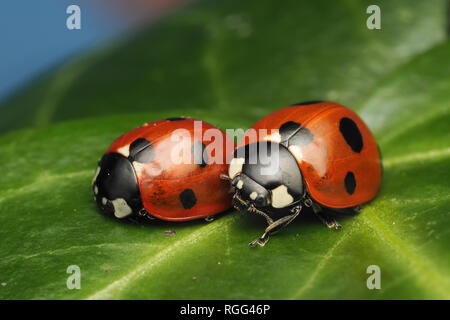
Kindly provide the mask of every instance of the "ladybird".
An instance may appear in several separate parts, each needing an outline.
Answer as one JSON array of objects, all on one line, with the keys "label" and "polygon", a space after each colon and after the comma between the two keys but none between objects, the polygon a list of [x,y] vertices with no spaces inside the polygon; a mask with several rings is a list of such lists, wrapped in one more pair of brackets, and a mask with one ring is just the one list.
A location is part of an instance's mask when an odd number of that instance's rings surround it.
[{"label": "ladybird", "polygon": [[232,156],[233,148],[226,148],[227,144],[233,146],[233,140],[222,131],[205,122],[189,118],[182,117],[161,120],[146,124],[124,134],[112,143],[101,159],[92,183],[95,201],[100,210],[107,215],[120,219],[141,220],[142,217],[152,219],[156,218],[169,221],[183,221],[201,218],[208,218],[231,207],[232,201],[228,183],[220,179],[220,175],[227,172],[227,160]]},{"label": "ladybird", "polygon": [[379,149],[375,139],[369,129],[359,116],[347,107],[332,102],[314,101],[292,105],[281,109],[265,117],[252,126],[246,133],[235,151],[228,168],[228,176],[222,177],[229,179],[234,188],[233,205],[236,209],[245,210],[262,215],[269,225],[261,237],[250,243],[251,246],[259,245],[264,246],[270,235],[292,222],[300,213],[303,207],[311,207],[314,212],[327,227],[339,229],[341,225],[333,217],[337,214],[357,212],[362,205],[375,197],[381,184],[382,170]]}]

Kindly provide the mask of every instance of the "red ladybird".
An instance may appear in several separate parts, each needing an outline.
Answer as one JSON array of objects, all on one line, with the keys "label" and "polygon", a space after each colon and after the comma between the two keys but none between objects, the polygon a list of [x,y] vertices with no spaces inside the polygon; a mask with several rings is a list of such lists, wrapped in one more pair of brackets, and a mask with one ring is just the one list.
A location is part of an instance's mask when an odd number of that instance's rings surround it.
[{"label": "red ladybird", "polygon": [[281,109],[260,120],[248,131],[234,154],[229,166],[228,175],[235,189],[233,200],[235,207],[257,213],[266,218],[268,226],[262,237],[252,242],[252,246],[258,244],[262,246],[267,242],[269,235],[290,223],[300,212],[303,206],[311,207],[320,219],[330,228],[340,228],[340,224],[329,214],[358,211],[361,204],[368,202],[375,197],[380,186],[382,171],[378,146],[371,132],[355,112],[337,103],[316,101],[298,104]]},{"label": "red ladybird", "polygon": [[224,132],[205,122],[183,117],[152,122],[126,133],[113,142],[102,158],[93,181],[93,189],[97,205],[105,213],[120,219],[142,216],[172,221],[185,221],[210,216],[228,209],[231,205],[231,197],[228,183],[220,179],[220,175],[227,171],[227,159],[232,153],[233,141]]}]

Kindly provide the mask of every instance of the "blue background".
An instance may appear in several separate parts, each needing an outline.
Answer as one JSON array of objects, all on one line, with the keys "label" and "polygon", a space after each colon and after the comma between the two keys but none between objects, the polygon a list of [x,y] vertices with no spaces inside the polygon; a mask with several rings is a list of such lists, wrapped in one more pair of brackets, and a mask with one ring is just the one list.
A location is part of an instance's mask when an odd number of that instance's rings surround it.
[{"label": "blue background", "polygon": [[[2,102],[44,72],[60,64],[72,56],[84,51],[100,45],[111,40],[129,27],[130,21],[125,18],[110,8],[103,1],[74,0],[70,1],[62,0],[1,0],[0,5],[0,102]],[[80,5],[81,10],[81,30],[67,30],[66,21],[70,15],[66,13],[66,8],[72,4]]]}]

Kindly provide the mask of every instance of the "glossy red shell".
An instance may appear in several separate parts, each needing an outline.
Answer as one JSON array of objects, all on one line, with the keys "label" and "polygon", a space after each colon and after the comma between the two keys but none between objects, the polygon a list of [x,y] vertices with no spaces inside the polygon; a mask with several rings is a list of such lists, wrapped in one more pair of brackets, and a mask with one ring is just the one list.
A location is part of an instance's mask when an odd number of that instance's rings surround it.
[{"label": "glossy red shell", "polygon": [[[233,153],[233,141],[224,132],[205,122],[189,118],[176,120],[178,121],[162,120],[146,124],[119,137],[110,147],[106,153],[118,153],[127,157],[130,144],[138,138],[143,138],[151,143],[154,153],[154,159],[147,163],[132,162],[135,170],[144,207],[151,215],[163,220],[176,221],[182,221],[195,219],[213,215],[228,209],[231,205],[231,197],[229,193],[230,183],[221,179],[219,175],[227,173],[227,160]],[[200,141],[206,146],[209,162],[202,166],[192,161],[185,163],[177,163],[180,159],[173,161],[172,155],[177,154],[192,159],[191,148],[193,144]],[[174,141],[173,134],[176,129],[183,129],[190,134],[190,138]],[[215,134],[223,141],[217,141],[213,138],[209,140],[204,134],[208,129],[214,129]],[[194,136],[194,121],[201,124],[201,128]],[[220,162],[212,163],[212,157],[221,158]],[[183,194],[187,194],[189,202],[182,201]],[[193,193],[195,200],[191,197]]]},{"label": "glossy red shell", "polygon": [[[285,107],[267,116],[256,123],[252,128],[257,130],[257,135],[246,134],[239,145],[265,140],[278,142],[279,135],[270,131],[270,129],[278,129],[285,123],[289,121],[300,123],[303,128],[307,128],[313,136],[312,142],[291,152],[295,156],[305,182],[308,192],[315,201],[330,208],[344,208],[356,206],[371,200],[375,197],[380,187],[382,171],[379,150],[374,137],[367,126],[357,114],[348,108],[332,102],[323,102],[311,104]],[[354,151],[344,137],[340,129],[340,123],[343,118],[351,119],[356,125],[362,137],[362,149],[358,152]],[[349,172],[353,175],[355,186],[353,192],[349,192],[345,182]],[[261,132],[257,129],[269,129],[267,133]]]}]

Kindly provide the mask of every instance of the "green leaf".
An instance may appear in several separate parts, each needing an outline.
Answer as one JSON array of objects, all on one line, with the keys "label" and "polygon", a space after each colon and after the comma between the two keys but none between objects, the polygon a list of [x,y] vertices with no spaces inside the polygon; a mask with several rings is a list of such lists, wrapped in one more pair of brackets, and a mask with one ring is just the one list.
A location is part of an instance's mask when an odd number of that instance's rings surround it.
[{"label": "green leaf", "polygon": [[[450,299],[449,207],[450,117],[450,42],[445,41],[444,2],[381,1],[382,31],[370,31],[365,28],[367,2],[288,2],[282,7],[269,1],[200,3],[179,12],[125,44],[83,58],[49,76],[0,109],[2,131],[27,126],[31,128],[0,135],[0,240],[0,299],[100,299],[104,298],[203,299],[309,299],[313,298],[406,299]],[[265,222],[258,216],[230,211],[220,215],[212,222],[198,221],[182,223],[155,221],[148,225],[125,224],[100,215],[96,209],[90,185],[98,159],[115,137],[145,122],[181,114],[197,117],[223,128],[247,127],[263,115],[292,102],[317,98],[337,100],[353,107],[369,125],[380,143],[384,168],[383,184],[379,195],[355,217],[341,217],[342,230],[327,230],[315,217],[305,214],[276,236],[263,248],[249,248],[248,243],[263,232]],[[67,268],[70,264],[81,267],[81,290],[70,290],[66,288]],[[378,265],[381,270],[381,290],[369,290],[366,286],[368,265]]]}]

